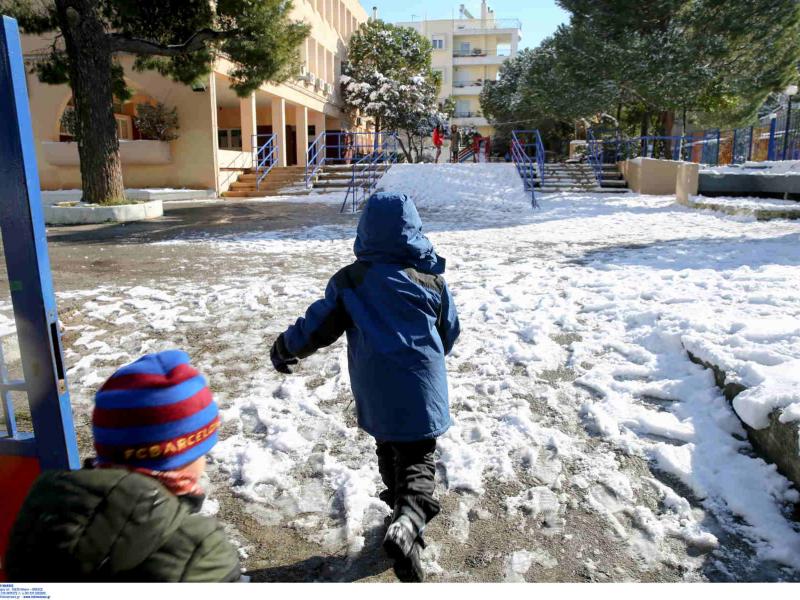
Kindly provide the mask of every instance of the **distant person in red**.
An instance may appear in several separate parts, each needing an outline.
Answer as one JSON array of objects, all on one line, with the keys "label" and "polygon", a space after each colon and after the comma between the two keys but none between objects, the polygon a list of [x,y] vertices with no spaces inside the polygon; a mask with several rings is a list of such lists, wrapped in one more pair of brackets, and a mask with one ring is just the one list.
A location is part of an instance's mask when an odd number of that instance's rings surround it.
[{"label": "distant person in red", "polygon": [[480,151],[480,147],[482,138],[478,132],[475,132],[472,137],[472,142],[473,162],[476,163],[478,162],[478,156]]},{"label": "distant person in red", "polygon": [[438,164],[441,154],[444,141],[443,135],[441,130],[438,125],[434,130],[432,135],[434,147],[436,148],[436,154],[434,162]]}]

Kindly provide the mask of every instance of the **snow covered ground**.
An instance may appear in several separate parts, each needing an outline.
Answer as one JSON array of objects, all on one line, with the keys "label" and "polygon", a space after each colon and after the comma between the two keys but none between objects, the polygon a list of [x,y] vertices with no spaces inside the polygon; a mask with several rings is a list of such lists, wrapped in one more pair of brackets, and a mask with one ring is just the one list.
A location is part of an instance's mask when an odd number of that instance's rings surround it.
[{"label": "snow covered ground", "polygon": [[[541,210],[533,211],[513,167],[506,164],[394,166],[380,187],[410,194],[417,203],[432,241],[448,262],[447,279],[455,295],[464,333],[449,361],[453,428],[439,440],[438,473],[445,512],[429,529],[428,567],[440,580],[767,580],[800,578],[800,533],[791,518],[791,506],[800,496],[774,468],[753,455],[740,422],[707,371],[689,361],[686,348],[721,361],[751,388],[736,404],[750,424],[758,427],[774,407],[785,407],[785,419],[800,419],[800,222],[761,222],[683,208],[667,197],[559,194],[540,197]],[[388,512],[376,497],[380,490],[372,439],[357,430],[348,386],[344,340],[305,361],[291,377],[276,374],[269,365],[270,342],[323,292],[328,277],[352,259],[353,222],[231,235],[179,238],[159,244],[187,258],[174,266],[174,277],[152,283],[63,292],[59,300],[76,308],[63,320],[75,340],[66,353],[78,420],[87,420],[94,390],[117,365],[147,352],[181,345],[208,376],[224,414],[223,440],[213,452],[211,508],[225,520],[228,487],[238,508],[263,526],[287,529],[321,551],[357,557]],[[207,270],[230,257],[247,268],[216,271],[201,283],[192,278],[193,252],[209,256]],[[258,565],[259,549],[231,518],[231,529],[250,565]]]}]

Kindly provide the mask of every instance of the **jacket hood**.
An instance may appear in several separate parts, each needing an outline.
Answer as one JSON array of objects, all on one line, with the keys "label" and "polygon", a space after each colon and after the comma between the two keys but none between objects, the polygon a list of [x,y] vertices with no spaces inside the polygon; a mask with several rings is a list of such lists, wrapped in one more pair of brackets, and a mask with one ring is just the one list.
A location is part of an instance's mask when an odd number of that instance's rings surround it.
[{"label": "jacket hood", "polygon": [[359,222],[354,249],[357,259],[367,262],[408,265],[424,273],[437,274],[444,274],[446,261],[437,255],[430,240],[422,233],[422,222],[413,201],[404,194],[386,193],[377,193],[370,197]]}]

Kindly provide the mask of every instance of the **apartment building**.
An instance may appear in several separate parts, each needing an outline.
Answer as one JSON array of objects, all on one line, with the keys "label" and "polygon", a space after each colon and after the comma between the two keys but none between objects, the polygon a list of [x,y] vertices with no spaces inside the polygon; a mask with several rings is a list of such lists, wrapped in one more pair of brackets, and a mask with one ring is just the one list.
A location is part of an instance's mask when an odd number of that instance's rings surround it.
[{"label": "apartment building", "polygon": [[430,40],[433,46],[432,67],[441,73],[443,82],[440,97],[441,102],[452,96],[456,104],[456,112],[452,123],[462,128],[474,127],[484,136],[493,135],[493,129],[481,112],[479,97],[485,83],[497,79],[500,67],[505,61],[517,54],[522,37],[521,22],[516,19],[498,19],[485,0],[481,4],[479,17],[470,12],[464,4],[460,5],[458,18],[405,22],[397,24],[413,28]]},{"label": "apartment building", "polygon": [[[279,85],[265,84],[248,98],[240,99],[230,88],[231,63],[225,59],[218,60],[206,81],[191,87],[176,83],[152,71],[139,73],[132,69],[133,56],[120,56],[133,97],[116,107],[124,181],[127,188],[186,188],[225,193],[244,171],[253,166],[254,148],[267,136],[275,134],[279,167],[305,164],[308,144],[324,131],[332,132],[364,128],[366,123],[352,123],[341,109],[338,82],[350,35],[369,17],[357,0],[295,0],[291,18],[311,24],[312,31],[300,49],[304,64],[303,72],[295,79]],[[72,97],[70,87],[41,84],[35,75],[28,75],[28,85],[42,190],[77,189],[81,186],[78,151],[69,128]],[[141,104],[160,102],[177,110],[179,124],[178,139],[171,141],[143,139],[135,125],[136,108]],[[49,48],[52,40],[31,36],[23,36],[23,50],[29,63]]]}]

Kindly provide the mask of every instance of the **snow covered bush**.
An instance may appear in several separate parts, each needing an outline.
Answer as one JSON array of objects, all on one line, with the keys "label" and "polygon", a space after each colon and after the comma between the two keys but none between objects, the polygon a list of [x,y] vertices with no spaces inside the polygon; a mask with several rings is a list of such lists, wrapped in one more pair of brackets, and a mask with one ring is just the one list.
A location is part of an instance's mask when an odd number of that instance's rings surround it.
[{"label": "snow covered bush", "polygon": [[421,156],[423,139],[430,136],[436,126],[447,128],[447,115],[438,109],[439,76],[430,69],[432,48],[429,41],[411,28],[398,27],[379,20],[375,20],[361,25],[351,39],[348,51],[349,61],[343,65],[340,82],[344,104],[351,114],[373,118],[377,130],[398,132],[402,151],[409,162],[417,162]]}]

